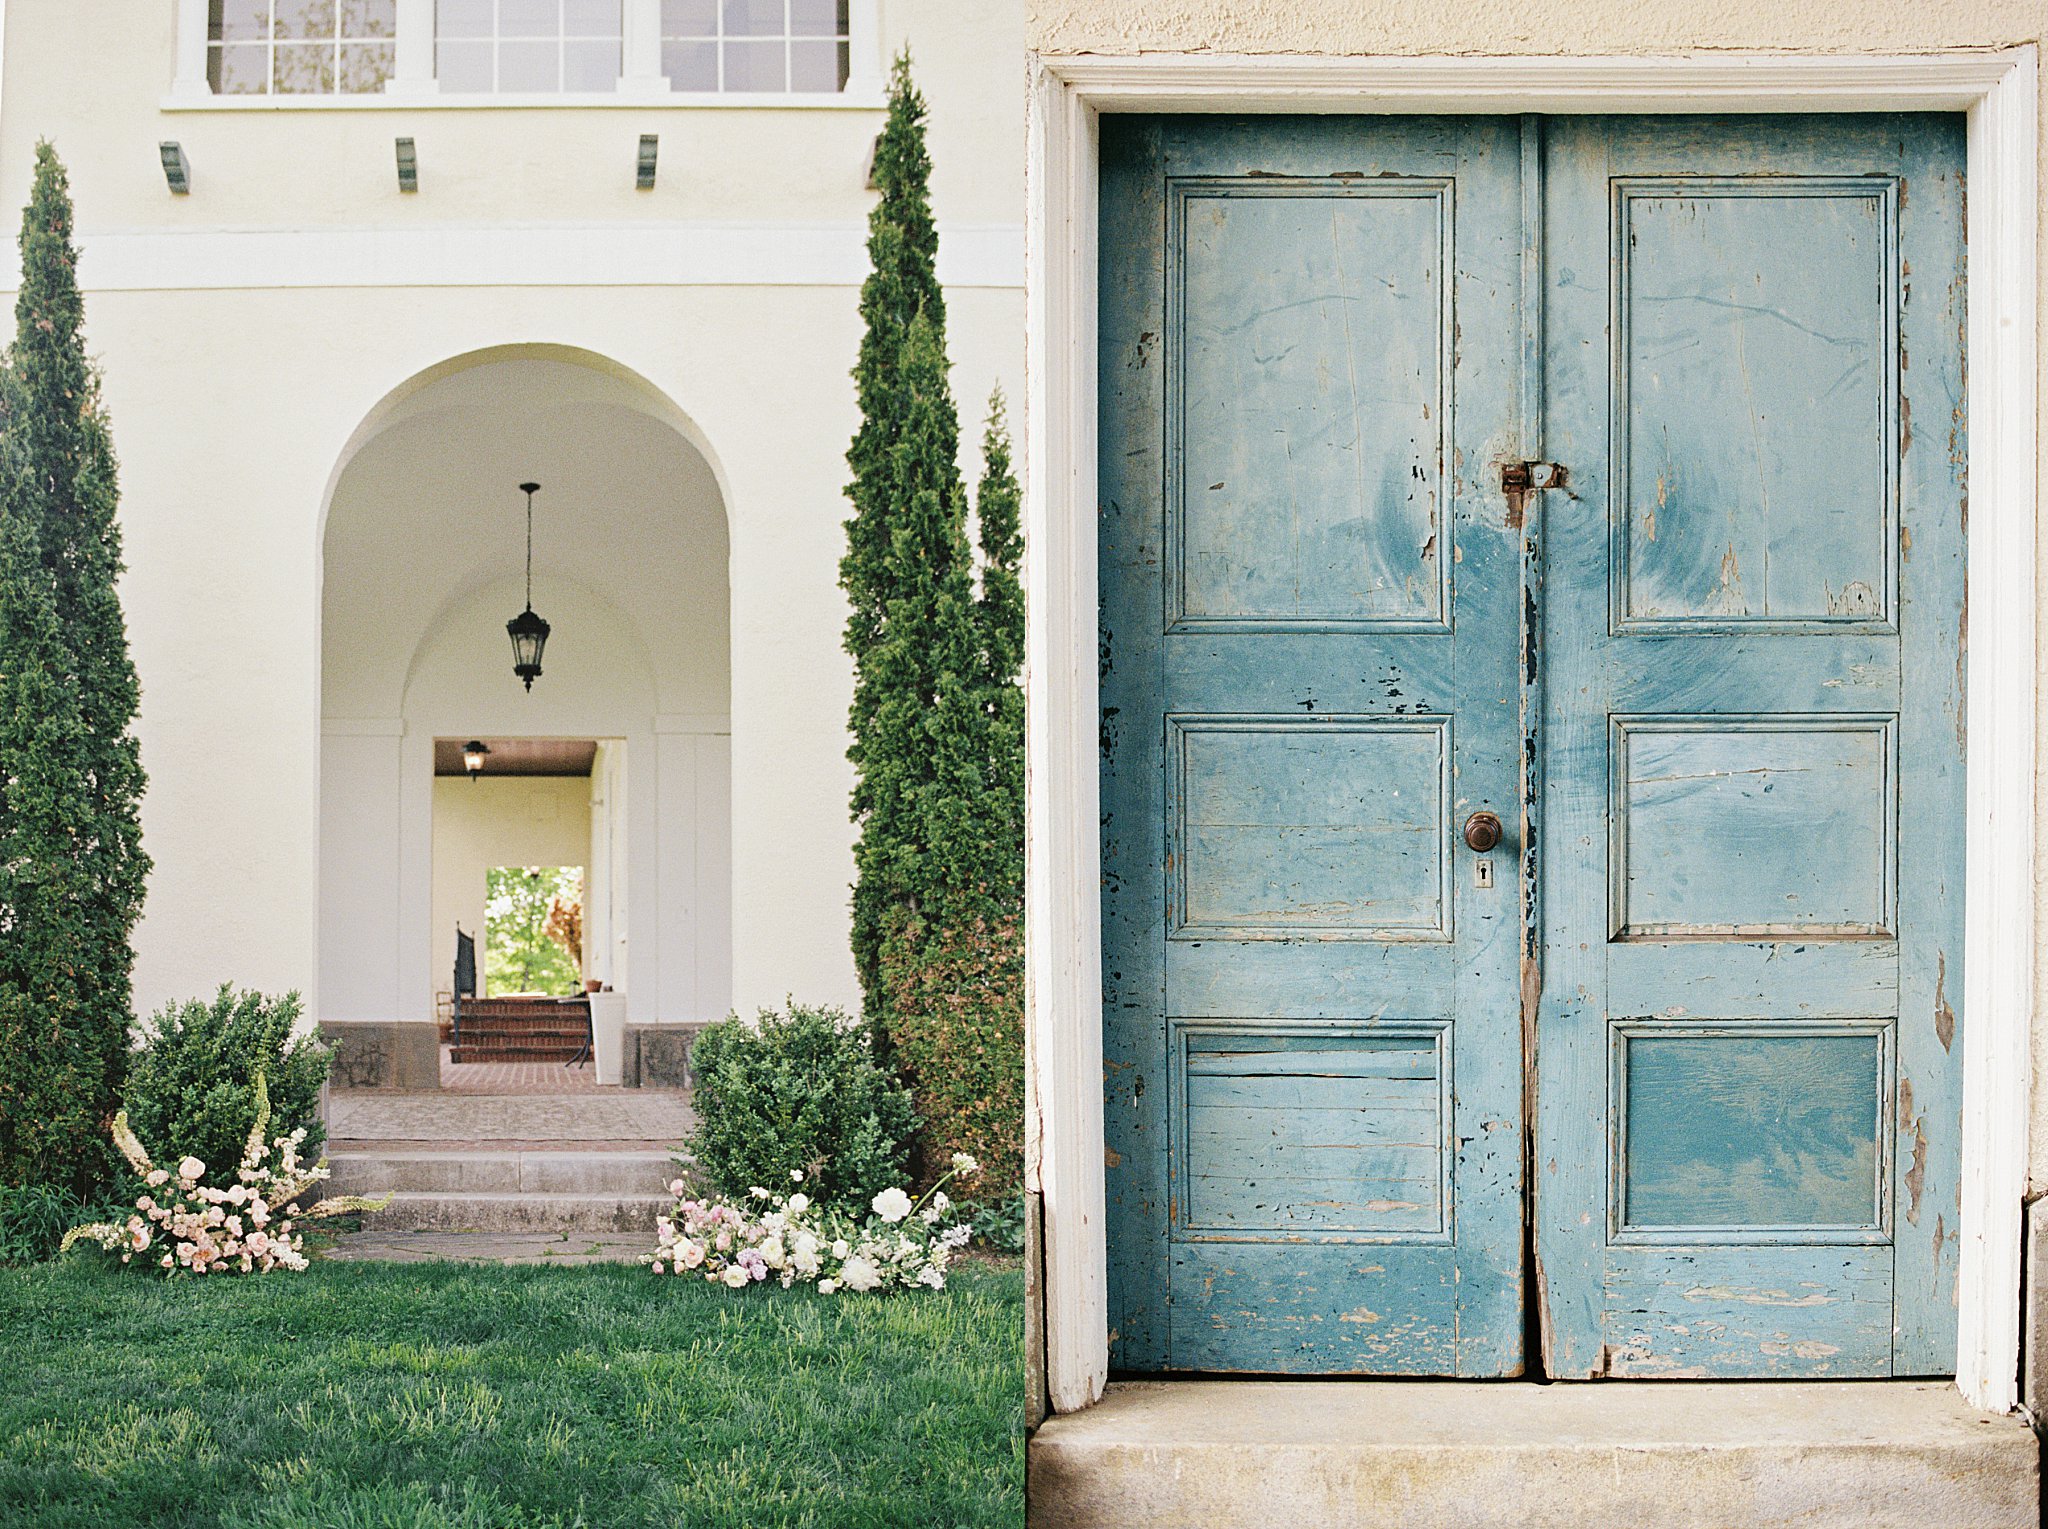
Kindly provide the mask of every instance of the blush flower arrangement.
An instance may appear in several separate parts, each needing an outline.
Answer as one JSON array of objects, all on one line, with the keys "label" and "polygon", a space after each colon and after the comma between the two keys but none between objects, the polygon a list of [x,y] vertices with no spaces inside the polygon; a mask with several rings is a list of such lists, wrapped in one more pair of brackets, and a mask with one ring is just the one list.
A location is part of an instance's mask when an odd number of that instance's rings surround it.
[{"label": "blush flower arrangement", "polygon": [[384,1208],[390,1199],[344,1196],[322,1199],[306,1210],[298,1210],[296,1200],[331,1174],[323,1159],[309,1167],[297,1156],[306,1134],[304,1127],[270,1140],[270,1109],[265,1079],[259,1071],[254,1080],[257,1115],[232,1184],[225,1187],[205,1183],[209,1165],[189,1154],[172,1169],[156,1166],[130,1126],[125,1109],[116,1115],[111,1132],[115,1145],[146,1186],[126,1220],[76,1226],[62,1238],[60,1253],[83,1241],[92,1241],[127,1264],[141,1256],[170,1274],[266,1273],[277,1269],[304,1270],[308,1262],[295,1223]]},{"label": "blush flower arrangement", "polygon": [[[979,1164],[967,1153],[954,1153],[949,1171],[916,1201],[898,1186],[874,1195],[865,1215],[819,1204],[798,1187],[783,1195],[755,1185],[745,1201],[688,1198],[684,1180],[672,1181],[669,1191],[678,1198],[672,1214],[657,1221],[658,1246],[647,1260],[656,1274],[697,1276],[737,1291],[772,1279],[785,1289],[810,1282],[824,1295],[903,1288],[943,1289],[950,1258],[972,1237],[969,1224],[948,1217],[954,1206],[942,1187],[949,1181],[976,1175]],[[803,1185],[803,1172],[791,1169],[792,1186]]]}]

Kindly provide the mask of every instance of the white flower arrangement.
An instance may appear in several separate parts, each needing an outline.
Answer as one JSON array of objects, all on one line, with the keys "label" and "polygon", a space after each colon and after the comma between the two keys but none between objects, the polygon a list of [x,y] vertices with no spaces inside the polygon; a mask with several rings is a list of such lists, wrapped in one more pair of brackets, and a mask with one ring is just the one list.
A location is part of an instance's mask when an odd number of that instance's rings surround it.
[{"label": "white flower arrangement", "polygon": [[383,1208],[390,1200],[348,1196],[323,1199],[304,1211],[297,1210],[296,1199],[331,1174],[324,1161],[306,1167],[297,1154],[307,1132],[302,1128],[273,1140],[266,1138],[270,1117],[266,1082],[260,1071],[254,1080],[258,1112],[232,1186],[223,1188],[206,1184],[207,1165],[193,1155],[182,1158],[174,1172],[156,1166],[130,1126],[125,1110],[116,1115],[111,1132],[117,1147],[151,1192],[142,1193],[126,1222],[96,1223],[73,1228],[61,1239],[60,1252],[89,1239],[127,1264],[159,1245],[163,1250],[153,1261],[168,1274],[267,1273],[277,1269],[304,1270],[308,1262],[292,1217],[303,1221]]},{"label": "white flower arrangement", "polygon": [[[785,1196],[754,1185],[742,1202],[687,1197],[683,1179],[668,1186],[677,1199],[672,1214],[657,1220],[657,1248],[647,1260],[656,1274],[693,1275],[737,1291],[773,1279],[784,1289],[810,1282],[824,1295],[901,1288],[943,1289],[950,1258],[971,1238],[966,1223],[941,1224],[951,1203],[939,1185],[978,1173],[978,1164],[967,1153],[954,1154],[951,1169],[917,1202],[898,1186],[875,1195],[864,1217],[818,1204],[799,1189]],[[792,1183],[802,1184],[802,1172],[791,1170]]]}]

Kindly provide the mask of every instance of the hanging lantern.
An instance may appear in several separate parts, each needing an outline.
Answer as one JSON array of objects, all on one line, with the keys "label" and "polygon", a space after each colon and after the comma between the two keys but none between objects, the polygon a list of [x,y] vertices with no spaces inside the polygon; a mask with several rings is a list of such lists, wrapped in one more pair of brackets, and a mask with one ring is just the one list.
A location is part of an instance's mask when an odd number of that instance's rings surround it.
[{"label": "hanging lantern", "polygon": [[533,610],[531,599],[532,533],[533,497],[541,485],[531,482],[518,485],[527,498],[526,583],[526,606],[522,613],[508,621],[507,630],[515,656],[514,671],[530,692],[534,680],[542,674],[542,655],[551,629],[549,623]]},{"label": "hanging lantern", "polygon": [[479,779],[486,757],[492,752],[486,744],[477,740],[471,740],[463,745],[461,751],[465,770],[472,780]]}]

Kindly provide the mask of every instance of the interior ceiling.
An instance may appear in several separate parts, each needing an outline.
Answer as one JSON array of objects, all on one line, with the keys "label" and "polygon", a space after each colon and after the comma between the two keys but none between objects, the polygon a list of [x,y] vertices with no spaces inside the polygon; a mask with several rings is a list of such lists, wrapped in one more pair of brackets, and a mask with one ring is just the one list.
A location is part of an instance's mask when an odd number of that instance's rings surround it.
[{"label": "interior ceiling", "polygon": [[[597,746],[596,740],[580,739],[488,738],[482,740],[490,750],[481,773],[486,776],[588,777],[592,772]],[[466,774],[462,753],[465,739],[436,738],[434,748],[434,773],[438,776],[461,776]]]},{"label": "interior ceiling", "polygon": [[[660,710],[717,715],[728,710],[728,536],[724,506],[707,461],[668,424],[632,406],[623,385],[579,365],[528,359],[485,363],[432,383],[353,457],[336,486],[323,544],[323,677],[327,715],[358,718],[396,715],[412,660],[435,624],[473,594],[498,583],[522,581],[526,564],[526,501],[516,485],[534,480],[533,571],[538,579],[565,581],[597,594],[631,623],[661,686]],[[479,683],[496,684],[509,669],[509,651],[501,641],[477,654]],[[577,634],[565,625],[555,640],[567,645]],[[520,610],[516,593],[500,621]]]}]

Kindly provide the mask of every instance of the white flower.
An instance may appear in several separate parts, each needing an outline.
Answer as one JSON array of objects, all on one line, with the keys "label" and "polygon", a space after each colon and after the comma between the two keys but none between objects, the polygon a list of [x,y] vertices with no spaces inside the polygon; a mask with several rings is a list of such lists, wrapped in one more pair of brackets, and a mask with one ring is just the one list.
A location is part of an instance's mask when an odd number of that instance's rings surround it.
[{"label": "white flower", "polygon": [[800,1192],[789,1197],[787,1204],[787,1213],[793,1215],[800,1215],[808,1209],[811,1203],[808,1197]]},{"label": "white flower", "polygon": [[915,1283],[922,1285],[935,1290],[944,1289],[944,1275],[940,1268],[933,1266],[927,1266],[916,1278]]},{"label": "white flower", "polygon": [[154,1168],[146,1176],[146,1183],[151,1187],[159,1187],[166,1183],[169,1178],[168,1172],[161,1168]]},{"label": "white flower", "polygon": [[765,1200],[770,1198],[770,1191],[760,1186],[752,1186],[749,1190],[749,1195],[756,1199]]},{"label": "white flower", "polygon": [[205,1175],[206,1165],[194,1156],[186,1156],[179,1164],[178,1173],[181,1179],[189,1181],[196,1181]]},{"label": "white flower", "polygon": [[876,1266],[865,1258],[857,1256],[846,1260],[841,1270],[841,1280],[847,1288],[859,1291],[869,1291],[878,1287],[881,1282],[880,1273]]},{"label": "white flower", "polygon": [[819,1282],[818,1287],[820,1293],[829,1296],[835,1293],[839,1289],[838,1281],[828,1278]]},{"label": "white flower", "polygon": [[764,1262],[771,1268],[781,1268],[786,1261],[785,1248],[779,1237],[771,1237],[760,1245],[759,1251]]},{"label": "white flower", "polygon": [[810,1232],[799,1232],[793,1244],[795,1256],[799,1258],[814,1257],[819,1247],[818,1239]]},{"label": "white flower", "polygon": [[683,1195],[686,1186],[684,1180],[679,1177],[670,1181],[668,1188],[671,1194],[679,1198]]},{"label": "white flower", "polygon": [[955,1152],[950,1159],[953,1171],[963,1176],[971,1177],[979,1172],[979,1163],[972,1155],[964,1152]]},{"label": "white flower", "polygon": [[734,1263],[723,1272],[722,1279],[729,1288],[738,1289],[745,1287],[749,1282],[750,1277],[744,1267]]},{"label": "white flower", "polygon": [[801,1170],[793,1169],[790,1172],[790,1178],[793,1183],[799,1183],[803,1182],[803,1175]]},{"label": "white flower", "polygon": [[[891,1187],[876,1195],[871,1202],[872,1211],[886,1223],[894,1224],[903,1220],[912,1210],[912,1201],[901,1188]],[[855,1283],[849,1277],[848,1284]]]},{"label": "white flower", "polygon": [[830,1252],[834,1258],[843,1260],[848,1257],[851,1250],[849,1244],[843,1239],[833,1241]]},{"label": "white flower", "polygon": [[679,1267],[695,1268],[703,1263],[705,1256],[704,1248],[700,1243],[693,1241],[685,1241],[677,1245],[677,1260]]}]

